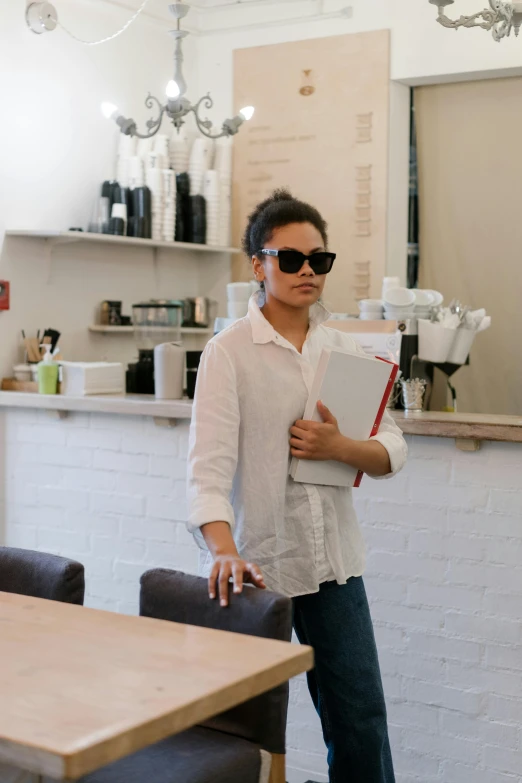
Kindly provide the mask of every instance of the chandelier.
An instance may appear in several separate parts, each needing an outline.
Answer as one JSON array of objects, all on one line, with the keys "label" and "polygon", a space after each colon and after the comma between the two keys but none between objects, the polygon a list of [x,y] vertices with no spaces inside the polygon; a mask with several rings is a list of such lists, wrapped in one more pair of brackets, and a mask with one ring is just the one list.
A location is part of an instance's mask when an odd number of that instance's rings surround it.
[{"label": "chandelier", "polygon": [[185,97],[187,87],[183,72],[183,54],[182,49],[183,41],[189,32],[181,29],[181,21],[190,10],[188,4],[176,1],[168,6],[171,14],[176,20],[176,29],[169,32],[175,41],[174,60],[174,78],[168,82],[166,89],[166,101],[164,104],[149,92],[144,104],[149,109],[156,107],[158,115],[147,122],[147,133],[140,133],[134,120],[123,116],[112,103],[103,103],[101,108],[104,116],[115,121],[125,135],[148,139],[158,133],[164,117],[167,117],[179,133],[188,114],[193,114],[197,127],[202,134],[213,139],[236,134],[243,122],[250,120],[254,113],[254,108],[250,106],[245,107],[234,117],[224,121],[220,131],[214,131],[212,121],[201,118],[200,111],[203,107],[210,110],[213,106],[213,101],[209,93],[193,104]]},{"label": "chandelier", "polygon": [[456,0],[429,0],[429,2],[438,7],[438,21],[442,26],[451,29],[478,27],[491,32],[495,41],[499,42],[504,38],[510,36],[512,31],[518,37],[522,23],[522,2],[504,2],[500,0],[489,0],[489,8],[468,16],[461,16],[453,21],[445,12],[445,7],[453,4]]},{"label": "chandelier", "polygon": [[[146,123],[146,132],[140,133],[135,121],[122,115],[117,106],[108,102],[102,103],[101,109],[104,116],[115,121],[123,134],[144,139],[150,138],[159,132],[165,116],[179,132],[185,123],[187,116],[193,114],[199,132],[211,139],[235,135],[243,123],[251,119],[254,113],[253,106],[246,106],[234,117],[223,122],[220,130],[215,130],[211,121],[201,116],[201,110],[213,108],[213,100],[208,92],[193,105],[186,97],[187,87],[183,72],[183,40],[189,35],[188,31],[181,29],[181,21],[188,13],[190,9],[189,4],[182,2],[173,2],[167,8],[176,21],[176,29],[169,31],[175,42],[174,57],[174,78],[168,81],[164,103],[150,93],[144,102],[148,109],[156,108],[157,114]],[[95,46],[112,40],[124,32],[143,10],[149,1],[144,0],[131,18],[122,28],[112,35],[97,41],[85,41],[70,32],[59,22],[57,12],[53,5],[45,0],[37,0],[26,7],[26,24],[36,34],[51,32],[59,26],[66,33],[78,42],[90,46]]]}]

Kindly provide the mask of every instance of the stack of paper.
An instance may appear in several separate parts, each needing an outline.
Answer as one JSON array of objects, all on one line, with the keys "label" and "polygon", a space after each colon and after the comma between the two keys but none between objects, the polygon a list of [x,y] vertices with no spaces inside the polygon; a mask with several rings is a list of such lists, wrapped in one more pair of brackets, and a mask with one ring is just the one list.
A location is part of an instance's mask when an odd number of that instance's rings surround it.
[{"label": "stack of paper", "polygon": [[125,374],[123,365],[119,363],[101,363],[61,362],[62,374],[61,393],[70,396],[82,396],[102,394],[121,394],[125,392]]}]

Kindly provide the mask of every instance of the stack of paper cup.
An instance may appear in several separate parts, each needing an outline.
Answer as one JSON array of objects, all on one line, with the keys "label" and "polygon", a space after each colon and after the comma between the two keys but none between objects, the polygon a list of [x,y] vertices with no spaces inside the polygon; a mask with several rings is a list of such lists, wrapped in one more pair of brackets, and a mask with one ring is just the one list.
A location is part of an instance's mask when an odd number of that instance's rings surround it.
[{"label": "stack of paper cup", "polygon": [[153,151],[155,152],[158,159],[159,168],[166,169],[170,167],[169,142],[168,136],[163,134],[157,134],[154,138]]},{"label": "stack of paper cup", "polygon": [[215,147],[215,160],[214,167],[222,177],[230,179],[232,169],[232,139],[228,137],[224,137],[217,141]]},{"label": "stack of paper cup", "polygon": [[248,312],[248,303],[251,293],[251,283],[231,283],[227,285],[228,311],[228,318],[233,319],[237,319],[245,317]]},{"label": "stack of paper cup", "polygon": [[219,231],[218,244],[225,247],[230,244],[231,202],[232,155],[232,139],[228,138],[223,138],[216,141],[215,152],[215,169],[219,172],[220,183],[219,206],[220,217],[219,220]]},{"label": "stack of paper cup", "polygon": [[163,178],[163,216],[162,237],[163,241],[171,242],[174,240],[176,219],[176,183],[174,170],[169,169],[162,170]]},{"label": "stack of paper cup", "polygon": [[136,155],[137,145],[137,138],[121,134],[120,136],[117,160],[117,169],[116,178],[119,184],[123,187],[129,187],[130,177],[130,159]]},{"label": "stack of paper cup", "polygon": [[143,161],[140,156],[137,155],[130,158],[129,165],[129,186],[131,190],[139,187],[143,187],[145,183],[145,179]]},{"label": "stack of paper cup", "polygon": [[188,171],[189,163],[189,157],[190,149],[188,141],[183,131],[179,132],[175,131],[170,141],[169,150],[170,148],[170,164],[176,174],[185,173]]},{"label": "stack of paper cup", "polygon": [[218,172],[214,170],[207,170],[204,179],[204,195],[206,202],[207,209],[206,213],[207,225],[207,244],[215,246],[219,245],[220,201],[220,181]]},{"label": "stack of paper cup", "polygon": [[152,239],[158,241],[162,241],[163,231],[163,219],[164,215],[163,196],[163,171],[158,168],[151,168],[149,167],[146,172],[146,183],[151,191],[152,225]]},{"label": "stack of paper cup", "polygon": [[145,139],[139,139],[137,146],[137,155],[142,159],[144,167],[148,166],[148,155],[153,149],[153,138],[149,138]]},{"label": "stack of paper cup", "polygon": [[220,199],[219,204],[220,216],[218,244],[223,247],[230,246],[231,224],[231,205],[232,197],[231,178],[220,176]]},{"label": "stack of paper cup", "polygon": [[385,295],[388,291],[392,289],[401,287],[400,277],[383,277],[382,294],[382,299],[385,300]]},{"label": "stack of paper cup", "polygon": [[211,166],[211,160],[213,156],[212,140],[204,138],[198,138],[194,141],[191,152],[189,164],[190,186],[190,196],[203,195],[205,173]]}]

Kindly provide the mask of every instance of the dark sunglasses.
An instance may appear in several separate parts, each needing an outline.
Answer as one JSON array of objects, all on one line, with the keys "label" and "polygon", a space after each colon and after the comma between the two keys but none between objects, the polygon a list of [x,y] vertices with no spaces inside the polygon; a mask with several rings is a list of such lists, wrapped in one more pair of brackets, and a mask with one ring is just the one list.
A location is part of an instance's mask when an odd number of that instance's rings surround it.
[{"label": "dark sunglasses", "polygon": [[336,253],[326,252],[318,252],[307,255],[295,250],[283,250],[261,249],[258,254],[273,257],[277,257],[279,261],[279,267],[282,273],[295,274],[299,272],[307,260],[314,274],[321,275],[328,274],[331,270],[336,257]]}]

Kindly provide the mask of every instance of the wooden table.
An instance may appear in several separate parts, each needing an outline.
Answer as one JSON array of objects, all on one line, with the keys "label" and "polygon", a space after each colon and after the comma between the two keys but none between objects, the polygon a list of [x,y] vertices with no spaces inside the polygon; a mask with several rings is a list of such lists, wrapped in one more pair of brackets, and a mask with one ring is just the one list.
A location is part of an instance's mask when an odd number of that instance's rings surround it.
[{"label": "wooden table", "polygon": [[270,640],[137,617],[127,616],[0,592],[0,760],[28,771],[70,781],[169,736],[182,731],[270,689],[313,667],[312,649]]}]

